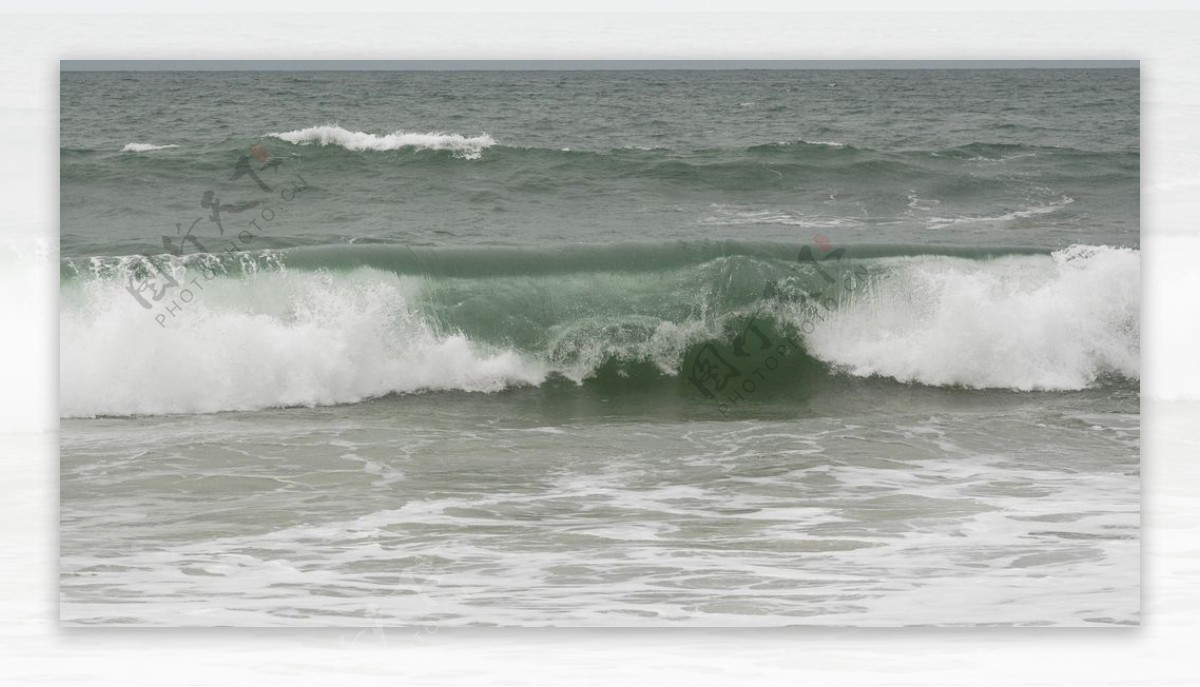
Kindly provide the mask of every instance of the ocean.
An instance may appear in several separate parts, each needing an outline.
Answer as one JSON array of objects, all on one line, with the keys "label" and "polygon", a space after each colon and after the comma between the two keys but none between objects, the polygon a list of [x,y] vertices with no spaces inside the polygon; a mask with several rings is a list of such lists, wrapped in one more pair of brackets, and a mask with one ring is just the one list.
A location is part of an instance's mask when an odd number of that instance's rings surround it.
[{"label": "ocean", "polygon": [[1139,78],[1138,69],[680,70],[626,71],[61,72],[60,407],[61,411],[60,620],[64,625],[356,627],[360,637],[413,638],[454,626],[1107,626],[1139,624],[1140,411]]}]

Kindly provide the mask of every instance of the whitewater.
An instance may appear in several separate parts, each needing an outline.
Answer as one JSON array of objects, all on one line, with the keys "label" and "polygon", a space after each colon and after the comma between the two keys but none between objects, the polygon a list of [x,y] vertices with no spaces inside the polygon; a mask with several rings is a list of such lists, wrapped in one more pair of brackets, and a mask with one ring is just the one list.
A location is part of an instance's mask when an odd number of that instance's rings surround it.
[{"label": "whitewater", "polygon": [[[78,342],[62,350],[64,416],[167,414],[352,403],[388,394],[456,390],[492,393],[512,386],[539,385],[552,373],[583,382],[611,361],[651,361],[662,375],[678,375],[688,348],[723,337],[727,322],[755,311],[769,313],[803,340],[806,350],[836,375],[879,376],[916,384],[1021,390],[1080,390],[1102,383],[1106,377],[1138,380],[1139,344],[1138,253],[1130,249],[1074,246],[1045,255],[1017,255],[975,259],[929,254],[861,260],[871,277],[863,286],[811,318],[803,302],[764,299],[729,279],[778,273],[818,280],[815,269],[786,271],[790,264],[735,255],[675,269],[626,271],[580,270],[535,277],[485,269],[480,277],[430,278],[369,268],[289,270],[287,256],[259,255],[266,268],[215,277],[221,266],[205,255],[175,261],[175,279],[204,285],[187,309],[169,320],[131,309],[127,283],[142,259],[111,259],[87,278],[64,282],[61,327],[65,341]],[[498,310],[517,318],[540,306],[543,332],[532,334],[510,324],[485,331],[464,316]],[[466,315],[438,308],[447,293],[477,301]],[[592,311],[581,305],[589,295],[604,294],[605,302]],[[664,253],[670,247],[630,245],[623,250]],[[122,362],[130,350],[141,350],[135,368]]]}]

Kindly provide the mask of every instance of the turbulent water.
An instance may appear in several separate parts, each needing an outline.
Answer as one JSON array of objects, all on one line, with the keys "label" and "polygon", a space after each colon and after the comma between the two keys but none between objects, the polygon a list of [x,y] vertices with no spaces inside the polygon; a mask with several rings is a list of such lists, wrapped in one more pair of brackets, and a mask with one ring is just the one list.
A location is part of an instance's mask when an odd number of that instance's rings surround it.
[{"label": "turbulent water", "polygon": [[1139,163],[1137,70],[70,73],[61,76],[61,207],[62,619],[69,624],[446,626],[460,625],[1131,624],[1138,622]]}]

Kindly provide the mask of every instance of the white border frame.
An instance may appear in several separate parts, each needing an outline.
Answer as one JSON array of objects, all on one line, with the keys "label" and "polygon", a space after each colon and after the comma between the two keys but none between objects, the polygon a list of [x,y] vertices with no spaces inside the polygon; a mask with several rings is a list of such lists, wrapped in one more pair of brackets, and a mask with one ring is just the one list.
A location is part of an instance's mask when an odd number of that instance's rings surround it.
[{"label": "white border frame", "polygon": [[[1200,210],[1200,14],[1072,12],[1085,3],[1016,1],[992,7],[1033,11],[946,14],[862,13],[535,14],[549,2],[521,2],[522,14],[485,15],[490,3],[455,2],[442,14],[354,16],[341,4],[218,1],[170,5],[169,9],[259,10],[268,15],[136,15],[166,3],[112,2],[123,15],[9,15],[0,20],[0,127],[5,163],[0,170],[0,323],[0,390],[0,579],[0,681],[63,683],[475,683],[747,683],[930,684],[1195,682],[1200,668],[1189,656],[1200,641],[1200,508],[1194,495],[1200,485],[1200,428],[1200,365],[1192,360],[1200,335],[1194,294],[1200,293],[1200,243],[1195,220]],[[59,59],[285,59],[314,59],[1141,59],[1143,82],[1143,267],[1145,392],[1143,453],[1144,523],[1143,627],[1139,629],[703,630],[443,630],[421,642],[358,637],[356,630],[61,630],[57,628],[57,84]],[[691,3],[615,0],[607,9],[672,9]],[[1174,3],[1087,2],[1088,8],[1164,8]],[[63,2],[33,8],[58,13],[92,6]],[[886,8],[881,2],[828,3],[824,7]],[[919,9],[953,8],[950,2],[909,3]],[[356,6],[392,11],[394,3],[369,2]],[[742,2],[737,9],[761,8],[768,3]]]}]

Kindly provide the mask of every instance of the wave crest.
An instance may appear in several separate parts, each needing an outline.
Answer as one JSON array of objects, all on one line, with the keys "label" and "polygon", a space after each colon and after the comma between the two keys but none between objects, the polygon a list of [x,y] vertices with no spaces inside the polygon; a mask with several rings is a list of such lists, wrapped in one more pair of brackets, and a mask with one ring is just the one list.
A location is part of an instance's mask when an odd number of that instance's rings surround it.
[{"label": "wave crest", "polygon": [[215,279],[164,328],[134,302],[118,281],[85,282],[83,290],[69,293],[61,317],[61,411],[64,417],[187,413],[352,403],[390,393],[426,390],[498,391],[512,385],[541,383],[545,373],[517,353],[478,345],[457,334],[439,335],[409,307],[421,290],[417,280],[367,269],[346,275],[276,272],[248,276],[243,279]]},{"label": "wave crest", "polygon": [[126,144],[121,150],[121,152],[146,152],[174,148],[180,147],[175,144],[155,145],[157,144],[131,142]]},{"label": "wave crest", "polygon": [[483,150],[495,144],[494,139],[486,133],[470,137],[459,134],[435,133],[412,133],[399,130],[383,135],[348,130],[336,125],[323,125],[279,133],[269,133],[265,136],[279,139],[293,144],[302,145],[338,146],[351,151],[388,151],[409,148],[420,150],[449,150],[457,157],[468,159],[479,159]]},{"label": "wave crest", "polygon": [[[243,265],[217,265],[208,260],[169,262],[179,284],[194,284],[194,299],[162,325],[125,288],[148,260],[131,258],[63,270],[61,303],[61,408],[64,416],[185,413],[350,403],[394,393],[455,390],[493,392],[517,386],[540,386],[556,376],[580,383],[610,375],[642,385],[674,377],[687,394],[688,359],[709,342],[724,346],[754,318],[803,348],[810,372],[847,382],[856,377],[881,377],[933,386],[1027,390],[1078,390],[1106,384],[1110,378],[1139,379],[1139,251],[1080,245],[1050,254],[911,255],[904,250],[848,250],[846,261],[823,260],[822,271],[775,250],[743,250],[754,246],[708,246],[716,255],[693,246],[615,246],[566,255],[541,252],[541,262],[559,260],[551,269],[525,270],[527,256],[445,252],[436,270],[386,255],[378,264],[351,264],[348,258],[372,253],[326,253],[320,265],[305,251],[273,253]],[[836,269],[852,262],[863,285],[819,297]],[[802,395],[812,390],[802,378],[778,379],[782,394]],[[629,270],[641,250],[650,256]]]},{"label": "wave crest", "polygon": [[1133,249],[1074,245],[1049,256],[1029,257],[1009,256],[986,261],[920,257],[904,258],[866,296],[842,305],[819,324],[806,341],[813,355],[855,376],[883,376],[921,384],[1025,390],[1076,390],[1090,387],[1107,374],[1138,379],[1140,354],[1139,253]]}]

